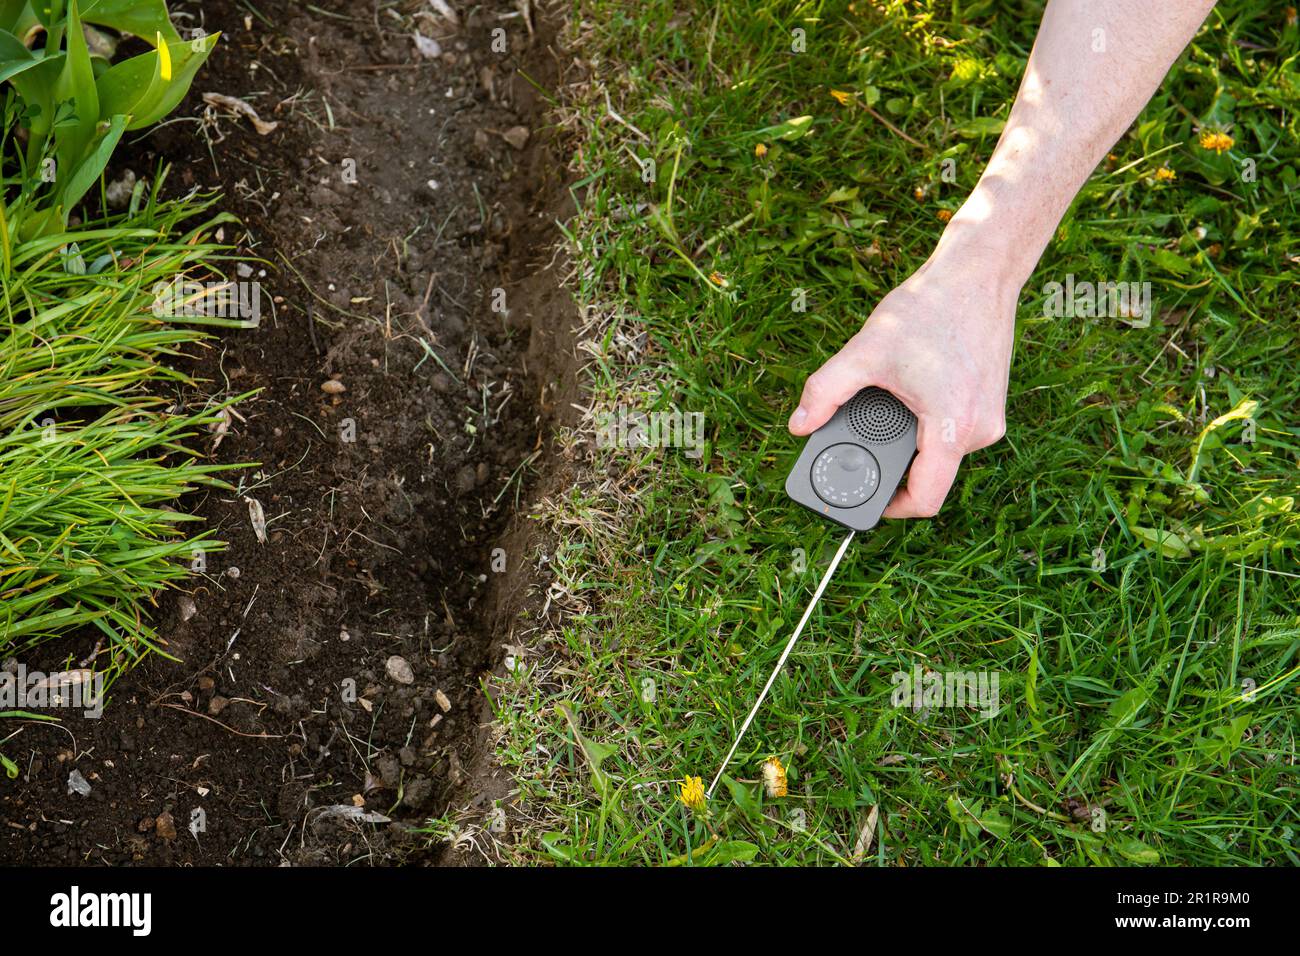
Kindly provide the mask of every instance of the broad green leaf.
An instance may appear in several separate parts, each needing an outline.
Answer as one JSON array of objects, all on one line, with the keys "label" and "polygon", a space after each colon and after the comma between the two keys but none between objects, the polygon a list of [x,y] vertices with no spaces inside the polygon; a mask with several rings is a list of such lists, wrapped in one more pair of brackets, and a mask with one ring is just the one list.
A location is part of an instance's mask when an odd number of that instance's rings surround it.
[{"label": "broad green leaf", "polygon": [[1150,528],[1142,526],[1131,526],[1129,530],[1148,547],[1160,551],[1165,557],[1176,558],[1185,558],[1190,556],[1192,552],[1187,543],[1178,535],[1173,532]]},{"label": "broad green leaf", "polygon": [[830,204],[848,202],[858,197],[860,191],[858,187],[840,187],[835,190],[823,200],[823,204]]},{"label": "broad green leaf", "polygon": [[1199,434],[1193,450],[1193,462],[1188,475],[1188,480],[1193,482],[1197,479],[1202,461],[1202,457],[1206,440],[1215,432],[1230,422],[1238,420],[1250,420],[1259,406],[1256,400],[1242,398],[1232,410],[1217,417],[1206,425]]},{"label": "broad green leaf", "polygon": [[1223,725],[1213,729],[1213,737],[1206,740],[1201,749],[1226,767],[1232,755],[1239,747],[1245,731],[1251,722],[1251,715],[1247,713],[1233,718]]},{"label": "broad green leaf", "polygon": [[24,12],[28,6],[28,0],[0,0],[0,29],[9,32],[15,32],[21,21]]},{"label": "broad green leaf", "polygon": [[745,841],[734,840],[721,842],[702,853],[695,856],[693,863],[700,866],[721,866],[736,862],[750,862],[758,855],[758,845]]},{"label": "broad green leaf", "polygon": [[66,0],[37,0],[32,6],[35,16],[47,30],[63,21],[66,7]]},{"label": "broad green leaf", "polygon": [[572,845],[569,834],[552,831],[543,835],[540,841],[544,850],[560,862],[571,863],[579,860],[579,851]]},{"label": "broad green leaf", "polygon": [[813,118],[811,115],[802,115],[788,120],[778,125],[767,127],[757,131],[757,136],[790,141],[800,139],[811,130]]},{"label": "broad green leaf", "polygon": [[[199,68],[210,54],[219,38],[220,34],[213,34],[203,39],[200,52],[195,52],[192,45],[184,42],[167,44],[167,53],[160,56],[144,54],[151,59],[150,68],[163,56],[170,55],[172,68],[171,80],[164,83],[159,91],[150,90],[150,100],[137,103],[127,128],[133,131],[153,125],[169,114],[184,98]],[[114,70],[109,70],[100,80],[106,79]]]},{"label": "broad green leaf", "polygon": [[610,795],[609,777],[600,769],[603,761],[618,751],[617,746],[595,742],[588,739],[579,731],[577,719],[569,704],[559,703],[556,708],[564,718],[570,729],[580,750],[586,759],[594,787],[603,800]]},{"label": "broad green leaf", "polygon": [[57,137],[57,153],[60,170],[75,167],[94,138],[100,115],[92,62],[81,26],[76,0],[72,0],[68,11],[66,56],[63,68],[54,85],[54,98],[56,103],[71,100],[76,117],[75,125],[61,129]]},{"label": "broad green leaf", "polygon": [[102,112],[107,115],[122,114],[132,118],[138,113],[144,113],[153,104],[161,101],[165,91],[166,82],[162,78],[161,52],[154,50],[125,60],[114,65],[98,77],[96,84]]},{"label": "broad green leaf", "polygon": [[724,773],[722,781],[730,793],[735,804],[748,817],[757,817],[761,812],[761,807],[754,795],[747,786],[735,780]]},{"label": "broad green leaf", "polygon": [[66,215],[81,199],[100,177],[126,128],[127,117],[118,114],[109,121],[108,128],[89,155],[73,172],[59,193],[59,201]]},{"label": "broad green leaf", "polygon": [[[51,207],[43,209],[34,210],[25,214],[18,229],[18,236],[21,241],[26,242],[36,237],[56,233],[62,230],[63,224],[60,208]],[[22,626],[31,622],[27,620],[17,625],[18,631],[10,630],[9,634],[12,638],[17,633],[21,633]]]},{"label": "broad green leaf", "polygon": [[0,83],[14,75],[36,66],[40,61],[21,42],[16,36],[4,29],[0,29]]},{"label": "broad green leaf", "polygon": [[1114,839],[1114,848],[1122,857],[1131,862],[1146,865],[1158,864],[1160,860],[1160,855],[1158,851],[1148,846],[1135,838],[1127,836],[1122,836]]},{"label": "broad green leaf", "polygon": [[1005,120],[992,117],[977,117],[966,121],[956,128],[956,132],[963,137],[976,137],[990,135],[1000,135],[1005,125]]},{"label": "broad green leaf", "polygon": [[63,255],[64,271],[71,275],[86,275],[86,264],[77,242],[69,244]]},{"label": "broad green leaf", "polygon": [[1150,252],[1151,257],[1156,264],[1167,271],[1179,276],[1187,275],[1192,269],[1192,263],[1184,257],[1166,249],[1158,248]]},{"label": "broad green leaf", "polygon": [[87,22],[110,27],[117,30],[133,34],[153,44],[156,34],[162,33],[163,39],[171,43],[181,42],[181,38],[169,18],[164,0],[83,0],[81,18]]},{"label": "broad green leaf", "polygon": [[[61,53],[46,57],[33,57],[15,35],[0,30],[0,80],[8,79],[25,105],[37,108],[32,118],[33,136],[43,138],[53,120],[54,86],[64,67],[65,54]],[[38,149],[41,143],[39,138],[33,146]]]},{"label": "broad green leaf", "polygon": [[995,808],[991,807],[980,816],[980,824],[984,830],[1000,840],[1005,840],[1010,836],[1011,820]]},{"label": "broad green leaf", "polygon": [[1121,725],[1132,719],[1150,697],[1146,688],[1139,686],[1126,692],[1112,702],[1108,709],[1108,713],[1114,720],[1115,727]]}]

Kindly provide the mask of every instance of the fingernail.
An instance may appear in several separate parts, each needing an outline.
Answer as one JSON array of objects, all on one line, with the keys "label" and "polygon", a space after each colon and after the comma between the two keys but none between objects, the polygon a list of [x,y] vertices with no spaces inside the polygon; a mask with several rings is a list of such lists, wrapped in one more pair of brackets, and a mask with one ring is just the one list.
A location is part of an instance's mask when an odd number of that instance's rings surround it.
[{"label": "fingernail", "polygon": [[808,417],[808,412],[801,406],[796,409],[791,418],[789,424],[789,429],[797,429],[801,428]]}]

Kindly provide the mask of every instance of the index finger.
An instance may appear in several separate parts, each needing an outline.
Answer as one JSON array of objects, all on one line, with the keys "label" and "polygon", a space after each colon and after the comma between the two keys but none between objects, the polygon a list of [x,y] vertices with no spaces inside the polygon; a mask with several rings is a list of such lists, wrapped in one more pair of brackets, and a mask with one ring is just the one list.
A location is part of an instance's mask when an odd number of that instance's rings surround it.
[{"label": "index finger", "polygon": [[933,440],[926,442],[909,468],[906,486],[898,490],[884,512],[885,518],[932,517],[937,515],[953,484],[963,456],[952,445]]}]

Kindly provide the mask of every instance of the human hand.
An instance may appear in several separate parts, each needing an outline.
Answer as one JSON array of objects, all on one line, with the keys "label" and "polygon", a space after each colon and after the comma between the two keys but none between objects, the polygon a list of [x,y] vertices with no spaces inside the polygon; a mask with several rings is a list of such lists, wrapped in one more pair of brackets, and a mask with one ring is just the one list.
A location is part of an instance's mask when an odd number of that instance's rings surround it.
[{"label": "human hand", "polygon": [[900,488],[883,514],[888,518],[927,517],[937,514],[953,483],[963,456],[999,441],[1005,431],[1005,413],[1018,283],[984,253],[961,243],[942,244],[915,273],[881,300],[863,327],[838,353],[806,380],[799,406],[788,423],[791,433],[806,436],[824,424],[839,406],[867,385],[885,388],[904,402],[918,417],[918,454],[910,468],[906,488]]}]

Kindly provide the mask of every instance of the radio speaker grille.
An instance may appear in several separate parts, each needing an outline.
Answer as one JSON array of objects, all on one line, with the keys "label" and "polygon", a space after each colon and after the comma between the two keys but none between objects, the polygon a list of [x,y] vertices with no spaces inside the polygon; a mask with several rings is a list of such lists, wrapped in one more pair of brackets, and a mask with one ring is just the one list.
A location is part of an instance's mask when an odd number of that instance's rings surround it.
[{"label": "radio speaker grille", "polygon": [[913,413],[898,399],[888,391],[875,387],[868,387],[858,392],[844,407],[849,428],[860,438],[873,444],[889,444],[904,435],[915,420]]}]

